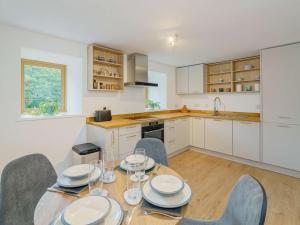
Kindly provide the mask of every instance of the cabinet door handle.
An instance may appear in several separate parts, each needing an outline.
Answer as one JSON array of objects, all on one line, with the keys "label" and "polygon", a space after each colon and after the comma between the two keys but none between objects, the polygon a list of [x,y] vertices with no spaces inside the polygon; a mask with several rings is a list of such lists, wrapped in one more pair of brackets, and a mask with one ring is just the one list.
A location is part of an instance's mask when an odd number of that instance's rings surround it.
[{"label": "cabinet door handle", "polygon": [[132,136],[127,136],[127,139],[132,138],[138,136],[136,135],[130,135]]},{"label": "cabinet door handle", "polygon": [[113,144],[115,144],[115,137],[114,132],[116,131],[112,131],[113,139]]},{"label": "cabinet door handle", "polygon": [[113,144],[113,138],[114,134],[113,136],[113,130],[111,133],[111,147]]},{"label": "cabinet door handle", "polygon": [[128,126],[127,128],[131,129],[132,128],[136,128],[135,124],[134,126]]},{"label": "cabinet door handle", "polygon": [[276,127],[283,128],[292,128],[290,126],[286,125],[279,125]]},{"label": "cabinet door handle", "polygon": [[292,117],[284,116],[278,116],[278,118],[283,119],[292,119]]}]

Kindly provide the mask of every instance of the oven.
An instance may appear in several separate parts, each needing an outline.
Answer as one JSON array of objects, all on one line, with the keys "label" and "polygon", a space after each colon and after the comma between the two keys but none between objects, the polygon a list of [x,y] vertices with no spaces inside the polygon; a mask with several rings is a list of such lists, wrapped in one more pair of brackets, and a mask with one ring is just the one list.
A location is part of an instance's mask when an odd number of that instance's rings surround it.
[{"label": "oven", "polygon": [[149,122],[142,124],[142,138],[155,138],[160,139],[163,143],[164,141],[164,122],[162,121],[152,121],[154,122]]}]

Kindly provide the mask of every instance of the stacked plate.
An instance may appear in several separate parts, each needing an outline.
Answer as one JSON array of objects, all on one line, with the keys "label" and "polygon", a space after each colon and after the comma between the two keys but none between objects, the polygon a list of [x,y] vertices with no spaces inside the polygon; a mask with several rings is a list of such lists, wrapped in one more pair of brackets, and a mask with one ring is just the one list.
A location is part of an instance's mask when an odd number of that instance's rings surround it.
[{"label": "stacked plate", "polygon": [[[138,164],[144,162],[145,158],[144,157],[146,156],[138,155],[133,155],[135,154],[127,156],[125,160],[122,160],[120,164],[120,168],[124,170],[132,170],[134,169],[130,167],[130,164],[134,164],[136,163]],[[146,162],[147,160],[145,171],[150,170],[155,167],[155,162],[152,158],[148,157],[146,157]]]},{"label": "stacked plate", "polygon": [[82,198],[73,202],[63,210],[63,211],[55,220],[52,224],[55,225],[115,225],[121,225],[123,218],[123,210],[119,203],[113,199],[99,196],[88,196],[83,198]]},{"label": "stacked plate", "polygon": [[148,202],[156,206],[164,208],[175,208],[180,207],[186,204],[191,200],[192,192],[190,186],[179,178],[175,176],[171,175],[163,174],[165,175],[160,175],[156,176],[149,181],[145,183],[142,189],[143,198]]},{"label": "stacked plate", "polygon": [[93,169],[89,164],[79,164],[81,165],[76,165],[69,168],[64,171],[62,175],[58,177],[57,182],[58,185],[63,187],[70,188],[74,188],[83,186],[88,185],[89,181],[89,173],[92,172],[92,174],[91,179],[94,180],[98,179],[100,177],[101,173],[100,169],[98,168]]}]

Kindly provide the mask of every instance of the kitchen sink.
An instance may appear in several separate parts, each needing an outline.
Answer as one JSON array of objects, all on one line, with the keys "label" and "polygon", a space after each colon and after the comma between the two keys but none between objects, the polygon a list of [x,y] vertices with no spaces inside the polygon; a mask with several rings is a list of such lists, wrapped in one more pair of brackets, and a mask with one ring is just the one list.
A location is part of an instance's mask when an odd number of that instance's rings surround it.
[{"label": "kitchen sink", "polygon": [[219,114],[207,114],[210,116],[220,117],[235,118],[242,118],[240,119],[244,118],[248,118],[250,116],[240,115],[235,115],[225,114],[221,114],[217,113]]}]

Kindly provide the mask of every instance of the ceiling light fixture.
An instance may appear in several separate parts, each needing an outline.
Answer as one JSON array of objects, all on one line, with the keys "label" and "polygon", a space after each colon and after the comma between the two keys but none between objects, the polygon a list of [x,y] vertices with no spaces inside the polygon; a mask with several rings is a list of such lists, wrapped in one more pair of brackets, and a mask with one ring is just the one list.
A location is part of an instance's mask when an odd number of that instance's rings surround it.
[{"label": "ceiling light fixture", "polygon": [[178,37],[175,33],[175,35],[171,36],[168,37],[168,42],[169,46],[174,47],[177,40],[177,36]]}]

